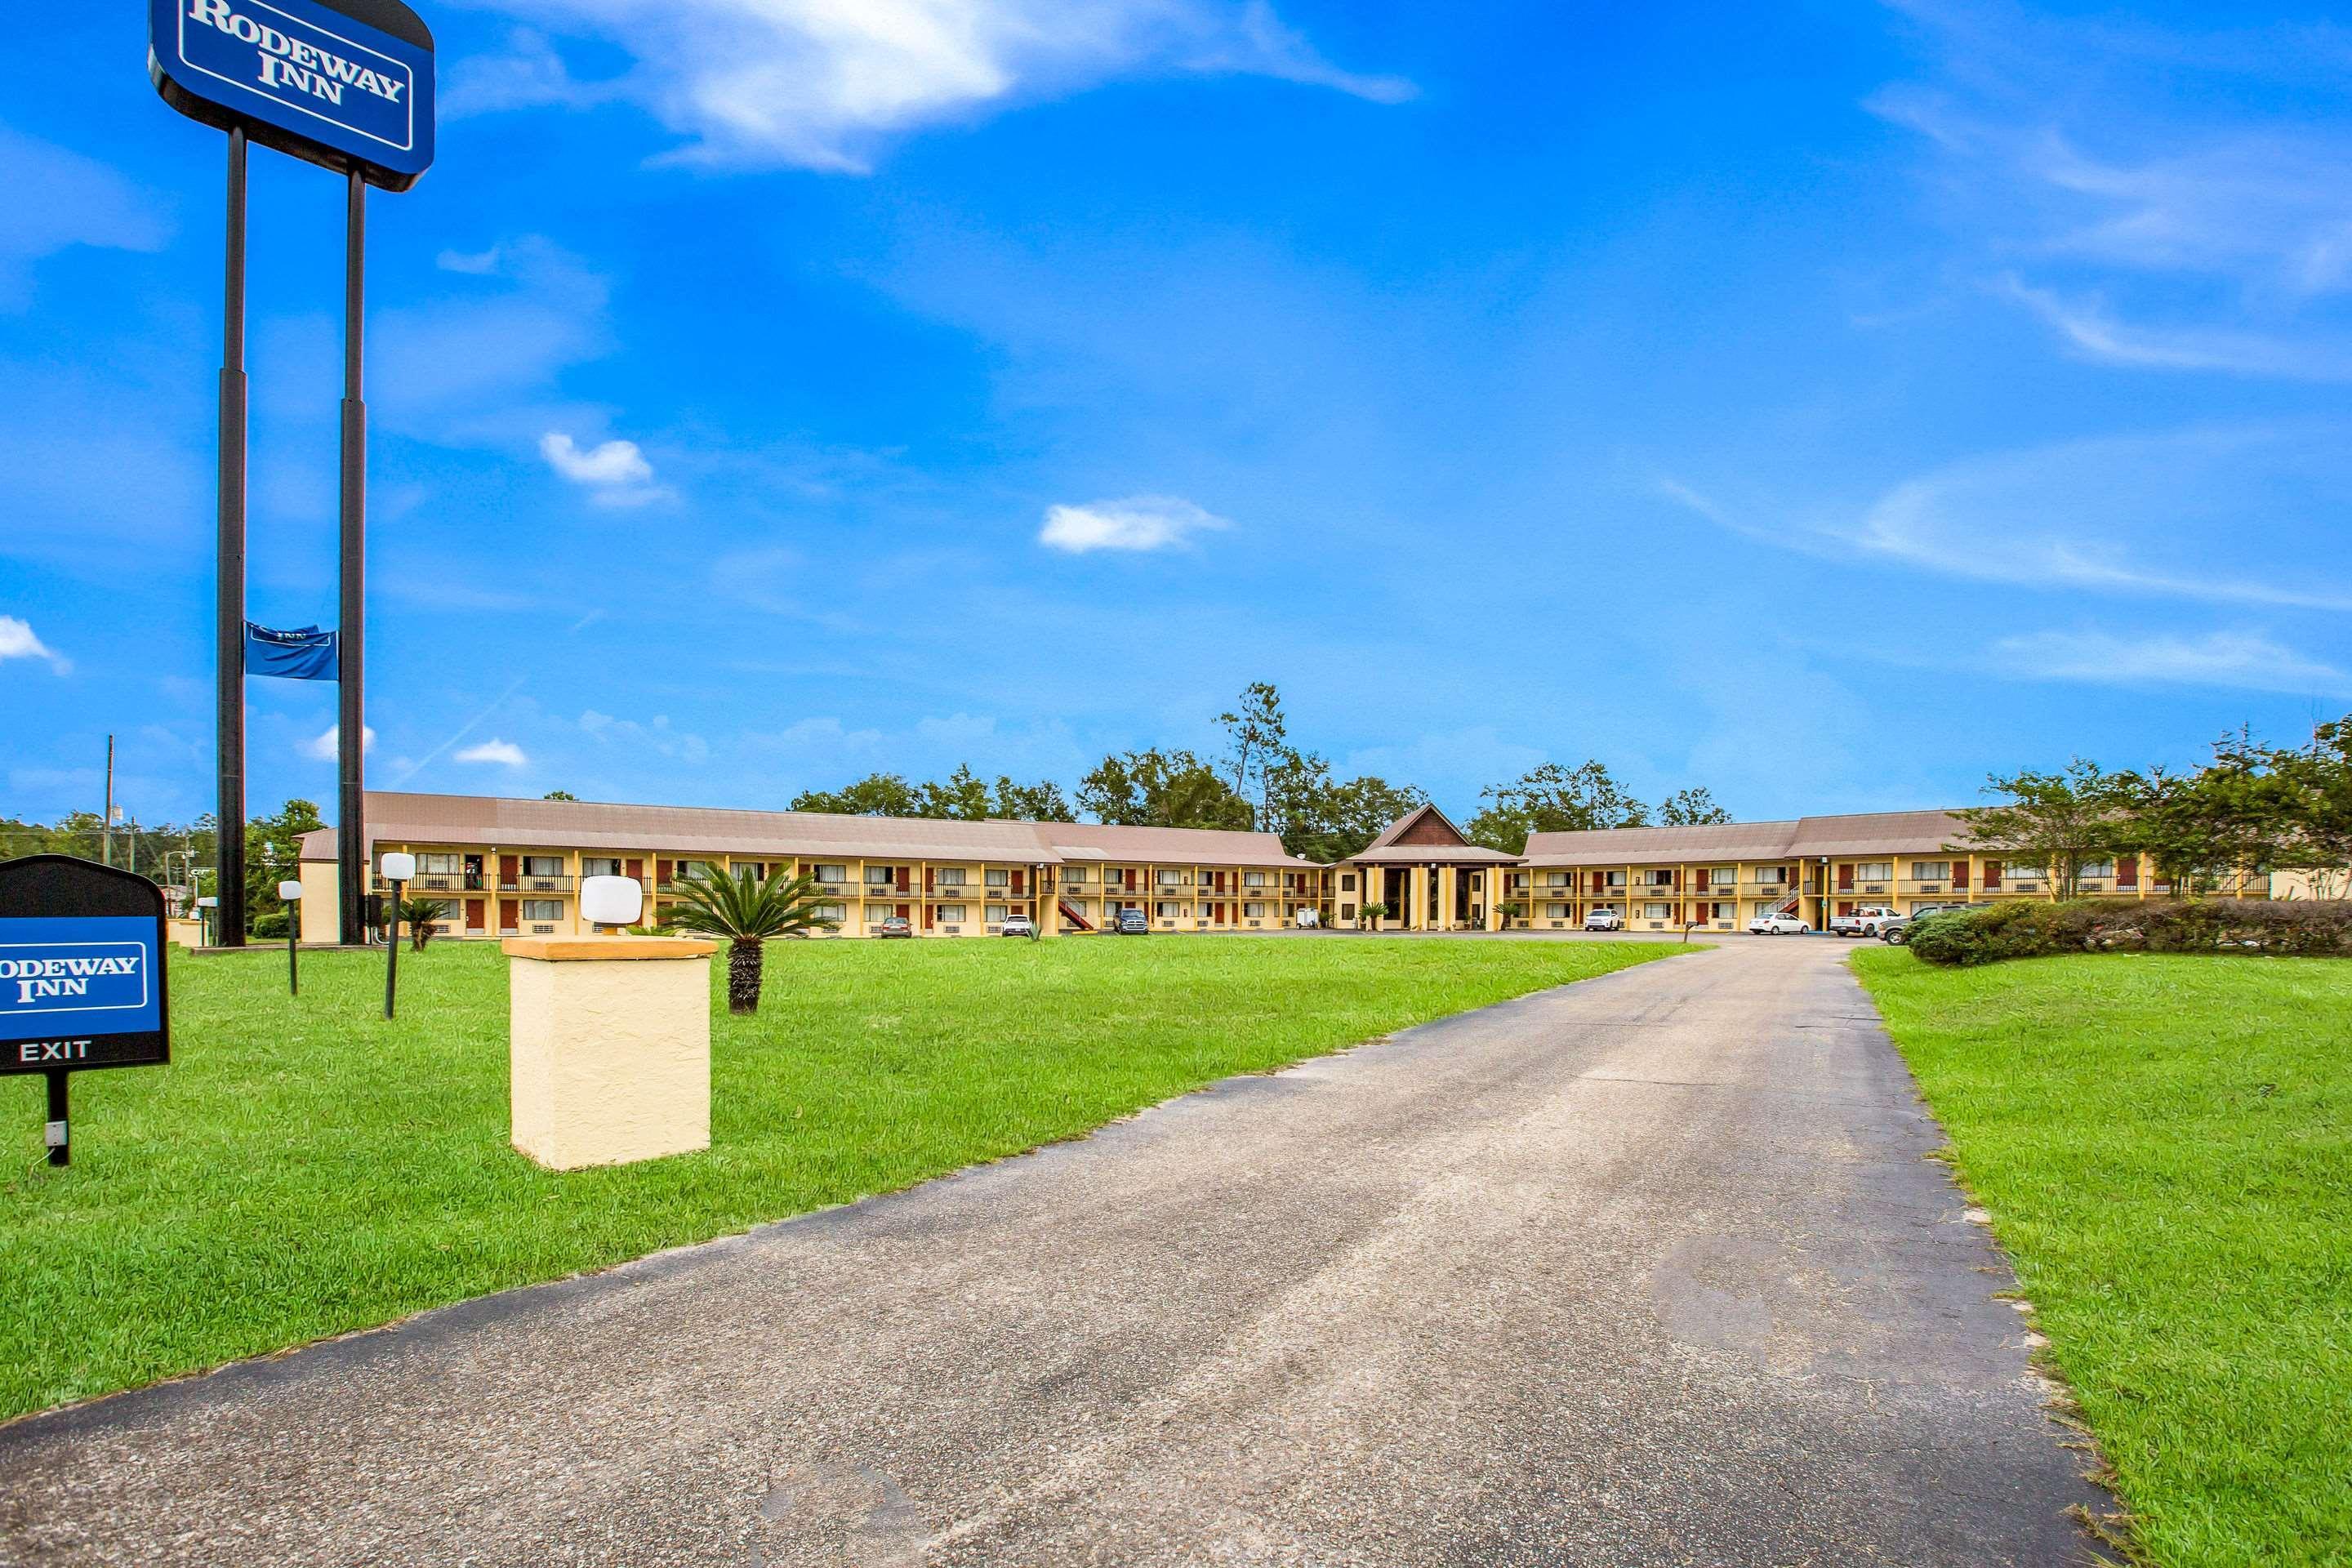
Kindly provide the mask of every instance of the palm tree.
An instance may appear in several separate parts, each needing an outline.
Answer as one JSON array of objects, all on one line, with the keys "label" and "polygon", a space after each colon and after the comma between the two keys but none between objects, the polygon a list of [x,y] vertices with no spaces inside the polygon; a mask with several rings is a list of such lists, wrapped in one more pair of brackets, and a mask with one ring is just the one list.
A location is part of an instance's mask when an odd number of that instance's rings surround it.
[{"label": "palm tree", "polygon": [[440,921],[448,916],[450,906],[445,901],[427,899],[405,899],[400,902],[399,918],[406,924],[413,950],[422,953]]},{"label": "palm tree", "polygon": [[816,913],[822,900],[817,882],[806,873],[792,879],[761,879],[748,868],[733,875],[714,868],[707,877],[680,879],[673,887],[677,900],[663,912],[663,923],[675,928],[723,938],[729,941],[728,994],[730,1012],[740,1015],[756,1013],[761,990],[764,940],[778,937],[804,937],[814,931],[837,929],[838,921]]}]

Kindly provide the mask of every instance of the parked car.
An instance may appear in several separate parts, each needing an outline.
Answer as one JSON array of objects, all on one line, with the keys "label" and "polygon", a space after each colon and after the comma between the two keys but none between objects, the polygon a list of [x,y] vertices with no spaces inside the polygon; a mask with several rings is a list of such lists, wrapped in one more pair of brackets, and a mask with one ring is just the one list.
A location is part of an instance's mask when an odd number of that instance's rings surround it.
[{"label": "parked car", "polygon": [[1038,930],[1030,917],[1025,914],[1014,913],[1009,915],[1003,923],[999,934],[1003,936],[1035,939],[1039,934]]},{"label": "parked car", "polygon": [[1613,910],[1595,910],[1589,912],[1583,921],[1583,929],[1588,931],[1616,931],[1624,930],[1624,921],[1622,913]]},{"label": "parked car", "polygon": [[1747,929],[1750,934],[1768,935],[1792,934],[1811,934],[1813,927],[1797,915],[1783,910],[1752,920]]},{"label": "parked car", "polygon": [[1881,940],[1890,944],[1902,945],[1906,943],[1910,928],[1919,921],[1933,915],[1985,909],[1992,907],[1989,902],[1977,902],[1927,905],[1917,906],[1908,915],[1883,925],[1880,933]]},{"label": "parked car", "polygon": [[1874,938],[1879,936],[1889,923],[1901,923],[1904,918],[1899,910],[1888,906],[1864,905],[1851,914],[1840,914],[1830,920],[1829,928],[1832,934],[1843,937]]},{"label": "parked car", "polygon": [[895,915],[884,918],[876,932],[878,938],[895,938],[911,939],[914,934],[910,921],[907,917]]},{"label": "parked car", "polygon": [[1128,909],[1119,911],[1113,929],[1117,934],[1127,935],[1133,934],[1149,935],[1150,931],[1149,918],[1143,910],[1137,909]]}]

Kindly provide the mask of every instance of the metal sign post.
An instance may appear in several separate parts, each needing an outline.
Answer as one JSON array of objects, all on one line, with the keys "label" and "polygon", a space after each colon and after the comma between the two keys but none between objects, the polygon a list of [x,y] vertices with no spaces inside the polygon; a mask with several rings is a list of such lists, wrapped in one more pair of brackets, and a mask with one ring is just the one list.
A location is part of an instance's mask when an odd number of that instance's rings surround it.
[{"label": "metal sign post", "polygon": [[247,472],[247,388],[244,366],[246,177],[247,140],[341,174],[347,181],[344,390],[341,424],[338,799],[339,923],[343,942],[361,943],[366,937],[362,645],[364,608],[365,428],[362,343],[365,188],[407,191],[430,166],[434,156],[435,47],[430,30],[403,0],[150,0],[149,71],[160,93],[174,109],[230,136],[224,365],[221,374],[216,677],[218,714],[219,942],[244,943],[244,616]]},{"label": "metal sign post", "polygon": [[47,1079],[46,1143],[50,1165],[66,1166],[70,1161],[69,1078],[73,1072],[169,1062],[169,1035],[164,900],[161,889],[145,878],[84,859],[40,854],[0,864],[0,1074],[43,1073]]}]

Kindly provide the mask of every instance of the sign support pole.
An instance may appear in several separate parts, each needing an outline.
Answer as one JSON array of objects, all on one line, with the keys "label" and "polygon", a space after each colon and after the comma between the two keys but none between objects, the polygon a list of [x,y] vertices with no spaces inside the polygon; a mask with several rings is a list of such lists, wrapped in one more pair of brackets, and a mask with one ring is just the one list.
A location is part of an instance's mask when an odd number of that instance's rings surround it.
[{"label": "sign support pole", "polygon": [[241,125],[229,131],[224,352],[219,387],[218,521],[216,590],[217,926],[214,940],[222,946],[241,947],[245,940],[245,770],[244,672],[247,478],[246,267],[247,137]]},{"label": "sign support pole", "polygon": [[363,691],[366,413],[363,398],[363,308],[366,181],[356,166],[348,174],[344,378],[341,436],[340,595],[338,650],[339,712],[338,879],[341,938],[346,945],[364,944],[367,851],[364,823],[363,754],[365,736]]},{"label": "sign support pole", "polygon": [[69,1071],[53,1068],[47,1073],[47,1124],[44,1140],[47,1144],[47,1163],[53,1167],[68,1166],[70,1157],[68,1086],[70,1079]]},{"label": "sign support pole", "polygon": [[401,909],[403,883],[394,879],[387,953],[387,966],[383,1016],[388,1022],[394,1017],[396,988],[397,955],[401,937]]}]

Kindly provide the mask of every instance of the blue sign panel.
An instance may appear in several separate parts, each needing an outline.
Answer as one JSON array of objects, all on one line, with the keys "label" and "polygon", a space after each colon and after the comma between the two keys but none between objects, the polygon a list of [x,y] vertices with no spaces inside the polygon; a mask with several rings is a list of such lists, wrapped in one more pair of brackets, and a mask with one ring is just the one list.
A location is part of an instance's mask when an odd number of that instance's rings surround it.
[{"label": "blue sign panel", "polygon": [[246,623],[246,670],[248,675],[301,679],[334,680],[338,679],[338,634],[313,626],[298,630],[277,630]]},{"label": "blue sign panel", "polygon": [[373,184],[404,190],[431,165],[434,149],[434,55],[429,35],[406,6],[383,0],[151,0],[150,70],[164,97],[183,111],[212,124],[243,125],[257,141],[338,169],[359,163]]},{"label": "blue sign panel", "polygon": [[0,863],[0,1075],[161,1063],[168,1059],[168,1013],[162,895],[152,883],[123,871],[63,857],[37,856]]}]

